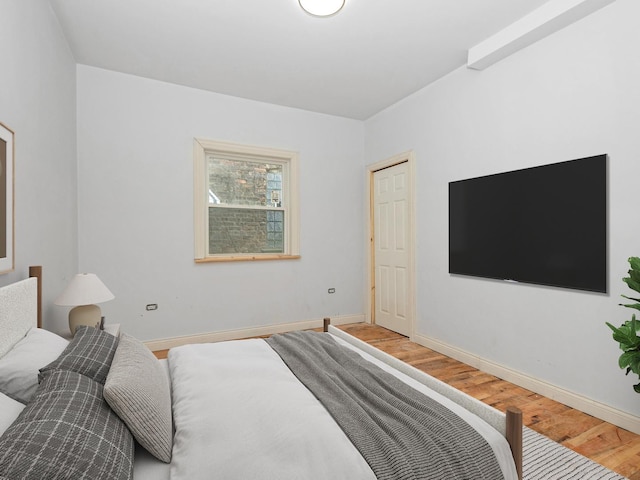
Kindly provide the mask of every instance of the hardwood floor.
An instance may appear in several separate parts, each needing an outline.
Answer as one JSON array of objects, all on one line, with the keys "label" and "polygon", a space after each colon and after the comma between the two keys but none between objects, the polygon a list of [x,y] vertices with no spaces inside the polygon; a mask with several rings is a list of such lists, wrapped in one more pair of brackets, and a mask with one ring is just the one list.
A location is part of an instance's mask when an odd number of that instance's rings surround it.
[{"label": "hardwood floor", "polygon": [[523,423],[538,432],[632,480],[640,480],[640,436],[610,424],[562,404],[478,370],[465,364],[427,348],[411,342],[405,337],[382,328],[366,324],[357,324],[338,327],[345,331],[435,377],[502,411],[508,406],[514,405],[523,411]]},{"label": "hardwood floor", "polygon": [[[478,370],[458,361],[410,341],[405,337],[380,327],[367,324],[354,324],[338,327],[356,337],[502,411],[508,406],[516,406],[522,410],[524,424],[538,432],[632,480],[640,480],[640,436],[610,424],[562,404]],[[157,358],[166,358],[167,351],[155,352]]]}]

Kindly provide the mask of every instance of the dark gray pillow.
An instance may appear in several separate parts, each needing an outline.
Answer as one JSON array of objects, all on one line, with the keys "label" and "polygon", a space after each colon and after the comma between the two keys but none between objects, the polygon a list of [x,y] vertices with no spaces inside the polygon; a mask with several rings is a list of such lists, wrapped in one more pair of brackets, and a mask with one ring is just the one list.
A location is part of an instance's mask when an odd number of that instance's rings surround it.
[{"label": "dark gray pillow", "polygon": [[43,374],[52,370],[65,370],[80,373],[104,385],[118,344],[118,338],[94,327],[80,326],[76,331],[74,338],[56,360],[41,369],[39,379],[43,379]]},{"label": "dark gray pillow", "polygon": [[103,397],[103,386],[76,372],[56,370],[46,373],[34,397],[0,439],[0,473],[10,479],[32,480],[53,479],[66,480],[93,479],[110,480],[133,479],[134,440],[127,427],[110,408]]}]

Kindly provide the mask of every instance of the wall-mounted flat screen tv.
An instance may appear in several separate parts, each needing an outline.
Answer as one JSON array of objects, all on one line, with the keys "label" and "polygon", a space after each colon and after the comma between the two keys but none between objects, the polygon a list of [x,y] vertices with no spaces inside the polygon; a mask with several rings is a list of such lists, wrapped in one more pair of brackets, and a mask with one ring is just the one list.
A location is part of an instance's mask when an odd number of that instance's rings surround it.
[{"label": "wall-mounted flat screen tv", "polygon": [[607,154],[452,182],[449,183],[449,273],[607,293]]}]

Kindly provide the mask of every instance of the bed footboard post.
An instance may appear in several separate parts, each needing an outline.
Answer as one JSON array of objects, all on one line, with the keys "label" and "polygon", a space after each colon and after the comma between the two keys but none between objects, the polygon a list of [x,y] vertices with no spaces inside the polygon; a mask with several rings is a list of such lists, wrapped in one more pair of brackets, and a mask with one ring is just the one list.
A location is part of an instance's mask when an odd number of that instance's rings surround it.
[{"label": "bed footboard post", "polygon": [[329,317],[325,317],[323,320],[323,332],[328,332],[328,328],[330,324],[330,319]]},{"label": "bed footboard post", "polygon": [[37,327],[42,329],[42,266],[29,266],[29,277],[33,277],[37,278]]},{"label": "bed footboard post", "polygon": [[510,445],[519,479],[522,480],[523,476],[523,462],[522,437],[523,433],[522,412],[520,409],[511,406],[506,409],[506,437],[509,444]]}]

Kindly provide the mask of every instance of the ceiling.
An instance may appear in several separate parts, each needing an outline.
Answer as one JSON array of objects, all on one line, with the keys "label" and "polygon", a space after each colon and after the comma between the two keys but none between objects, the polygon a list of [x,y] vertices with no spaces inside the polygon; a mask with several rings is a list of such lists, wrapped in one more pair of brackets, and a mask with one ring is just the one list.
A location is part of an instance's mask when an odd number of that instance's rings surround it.
[{"label": "ceiling", "polygon": [[365,119],[465,64],[468,49],[542,5],[547,0],[347,0],[344,8],[335,17],[319,18],[306,14],[294,0],[50,0],[75,58],[78,63],[234,96],[355,119]]}]

